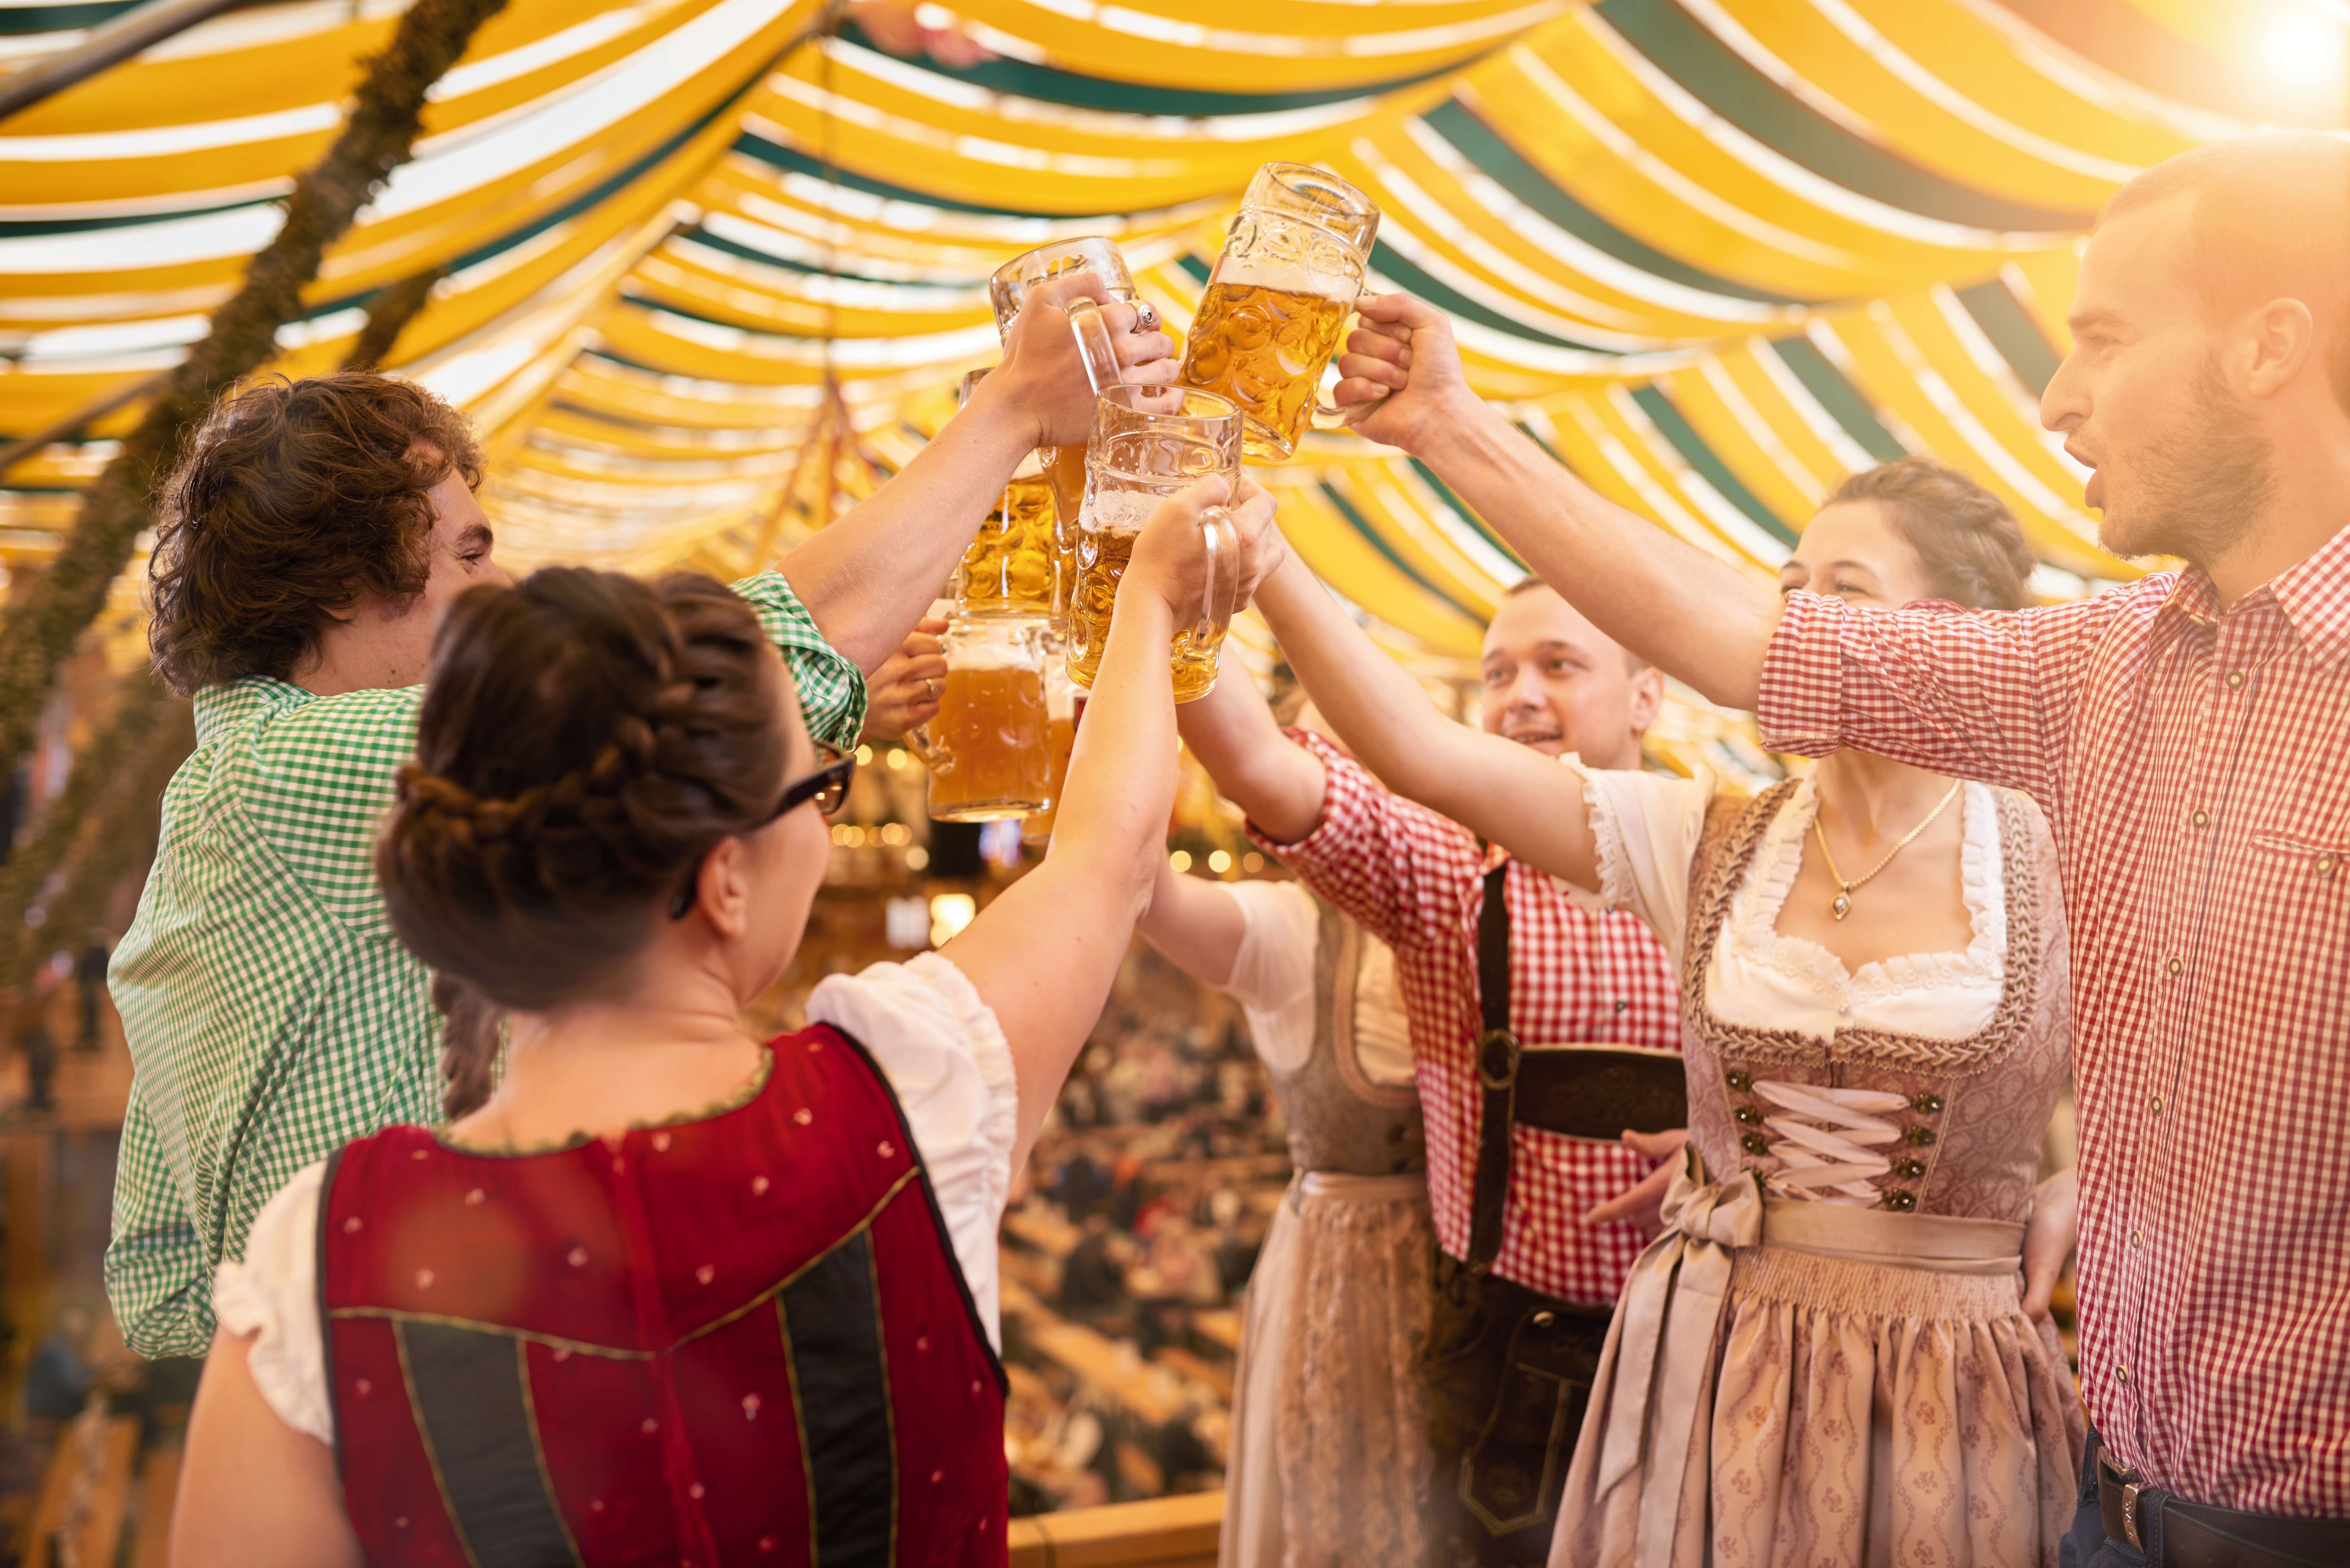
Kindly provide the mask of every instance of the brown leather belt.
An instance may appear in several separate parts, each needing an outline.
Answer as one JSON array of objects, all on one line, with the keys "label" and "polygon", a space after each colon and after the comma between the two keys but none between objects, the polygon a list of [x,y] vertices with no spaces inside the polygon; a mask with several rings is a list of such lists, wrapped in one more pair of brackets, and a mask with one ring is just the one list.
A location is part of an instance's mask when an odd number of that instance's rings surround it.
[{"label": "brown leather belt", "polygon": [[2140,1482],[2101,1450],[2098,1455],[2098,1491],[2105,1534],[2147,1553],[2156,1568],[2338,1568],[2350,1562],[2350,1521],[2293,1517],[2231,1511],[2190,1502]]},{"label": "brown leather belt", "polygon": [[1477,940],[1482,1030],[1475,1057],[1482,1104],[1466,1265],[1476,1274],[1489,1270],[1500,1249],[1509,1186],[1512,1127],[1528,1125],[1567,1136],[1615,1142],[1625,1129],[1654,1133],[1687,1125],[1685,1067],[1679,1054],[1612,1044],[1523,1046],[1509,1024],[1511,967],[1510,922],[1505,897],[1506,862],[1487,873]]}]

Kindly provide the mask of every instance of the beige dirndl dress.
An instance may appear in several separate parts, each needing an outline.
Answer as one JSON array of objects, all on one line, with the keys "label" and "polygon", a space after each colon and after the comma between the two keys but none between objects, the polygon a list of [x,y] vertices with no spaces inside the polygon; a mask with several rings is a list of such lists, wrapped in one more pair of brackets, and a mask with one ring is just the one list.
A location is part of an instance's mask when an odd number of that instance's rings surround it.
[{"label": "beige dirndl dress", "polygon": [[[1715,803],[1690,866],[1682,975],[1691,1138],[1663,1207],[1667,1230],[1638,1261],[1620,1299],[1567,1481],[1551,1559],[1553,1568],[1812,1568],[1817,1564],[1898,1564],[1905,1568],[2052,1568],[2072,1514],[2085,1422],[2054,1330],[2020,1311],[2020,1246],[2046,1127],[2064,1082],[2069,1045],[2068,978],[2053,846],[2041,815],[2023,797],[1969,784],[1963,872],[1975,935],[1968,952],[1890,961],[1847,976],[1832,954],[1773,930],[1815,808],[1804,779],[1743,804]],[[1602,824],[1603,851],[1638,857],[1644,835],[1623,822]],[[1768,1027],[1757,1001],[1798,1026]]]},{"label": "beige dirndl dress", "polygon": [[1427,1550],[1423,1520],[1432,1480],[1426,1393],[1419,1373],[1430,1326],[1435,1244],[1424,1174],[1424,1141],[1406,1024],[1394,992],[1392,957],[1378,940],[1296,883],[1235,884],[1248,928],[1228,991],[1241,1001],[1286,1122],[1296,1175],[1274,1220],[1249,1284],[1235,1386],[1219,1564],[1227,1568],[1421,1568]]}]

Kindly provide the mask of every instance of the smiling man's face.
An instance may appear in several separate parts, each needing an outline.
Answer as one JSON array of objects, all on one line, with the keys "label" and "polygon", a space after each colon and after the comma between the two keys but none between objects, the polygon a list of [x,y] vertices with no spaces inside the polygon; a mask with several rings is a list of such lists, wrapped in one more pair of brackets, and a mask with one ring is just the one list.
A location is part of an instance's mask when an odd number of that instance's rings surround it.
[{"label": "smiling man's face", "polygon": [[1484,639],[1482,672],[1483,728],[1552,756],[1575,752],[1588,766],[1628,769],[1639,765],[1639,734],[1652,722],[1661,700],[1661,678],[1651,669],[1635,670],[1626,653],[1547,587],[1537,587],[1507,596],[1498,607]]}]

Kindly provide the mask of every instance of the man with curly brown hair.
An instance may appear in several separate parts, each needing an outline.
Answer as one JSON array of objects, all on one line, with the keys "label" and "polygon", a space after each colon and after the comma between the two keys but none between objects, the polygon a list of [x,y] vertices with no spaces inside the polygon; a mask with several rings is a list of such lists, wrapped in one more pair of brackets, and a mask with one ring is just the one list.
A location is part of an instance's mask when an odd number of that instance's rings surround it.
[{"label": "man with curly brown hair", "polygon": [[[254,1213],[294,1171],[334,1147],[390,1123],[436,1121],[440,1026],[427,971],[393,937],[368,856],[400,764],[409,759],[432,639],[449,607],[472,586],[507,582],[477,490],[483,462],[462,415],[414,384],[375,374],[255,383],[222,400],[194,435],[164,494],[152,563],[151,643],[160,673],[195,704],[198,746],[166,790],[158,860],[109,975],[136,1068],[118,1168],[107,1286],[127,1341],[144,1355],[201,1354],[213,1334],[210,1282],[220,1260],[239,1255]],[[1094,400],[1061,312],[1029,309],[979,395],[890,484],[764,572],[734,585],[789,665],[814,737],[843,750],[855,746],[866,708],[866,677],[899,649],[1024,454],[1040,444],[1083,441]],[[1106,306],[1128,380],[1171,379],[1169,339],[1116,304]],[[1087,276],[1058,283],[1038,299],[1054,305],[1097,289]]]}]

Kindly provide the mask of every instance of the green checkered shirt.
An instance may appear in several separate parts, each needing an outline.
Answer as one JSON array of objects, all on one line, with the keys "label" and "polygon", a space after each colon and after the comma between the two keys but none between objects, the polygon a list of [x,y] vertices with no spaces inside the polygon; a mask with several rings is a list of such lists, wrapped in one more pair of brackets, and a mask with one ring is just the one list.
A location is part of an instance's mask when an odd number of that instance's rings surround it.
[{"label": "green checkered shirt", "polygon": [[[275,678],[256,677],[201,691],[194,700],[198,745],[163,795],[161,847],[109,977],[136,1069],[120,1147],[105,1280],[115,1314],[130,1347],[146,1355],[203,1355],[213,1333],[211,1279],[223,1258],[239,1256],[256,1210],[296,1171],[349,1140],[391,1124],[439,1121],[439,1017],[430,999],[429,972],[393,935],[371,865],[372,841],[393,796],[394,771],[412,755],[421,687],[317,697]],[[866,687],[855,664],[831,649],[782,576],[770,572],[735,584],[790,665],[812,733],[840,746],[853,746],[864,716]]]}]

